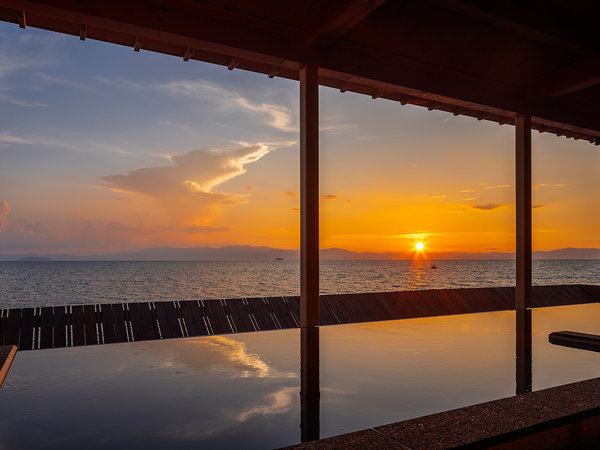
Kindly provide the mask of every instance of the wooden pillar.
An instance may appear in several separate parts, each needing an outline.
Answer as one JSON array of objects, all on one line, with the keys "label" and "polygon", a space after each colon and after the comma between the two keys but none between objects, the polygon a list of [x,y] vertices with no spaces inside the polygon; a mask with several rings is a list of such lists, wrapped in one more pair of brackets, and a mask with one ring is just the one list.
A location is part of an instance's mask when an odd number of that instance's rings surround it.
[{"label": "wooden pillar", "polygon": [[516,312],[516,393],[518,395],[532,391],[532,309],[517,309]]},{"label": "wooden pillar", "polygon": [[314,66],[305,66],[300,71],[300,180],[301,202],[301,283],[300,287],[301,297],[300,305],[301,313],[300,323],[301,327],[311,327],[319,325],[319,108],[318,85],[318,68]]},{"label": "wooden pillar", "polygon": [[531,116],[518,115],[515,120],[516,138],[516,305],[516,309],[532,308],[532,232],[531,167]]},{"label": "wooden pillar", "polygon": [[515,299],[516,319],[516,395],[531,392],[532,388],[532,321],[531,317],[532,297],[532,192],[531,133],[531,116],[518,115],[515,122],[516,136],[516,274],[516,295]]}]

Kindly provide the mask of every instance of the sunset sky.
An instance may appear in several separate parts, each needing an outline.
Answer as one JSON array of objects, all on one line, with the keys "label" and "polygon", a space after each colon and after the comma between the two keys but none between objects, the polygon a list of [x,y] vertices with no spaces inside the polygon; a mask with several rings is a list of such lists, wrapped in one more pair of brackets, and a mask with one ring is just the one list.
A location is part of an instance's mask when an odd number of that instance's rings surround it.
[{"label": "sunset sky", "polygon": [[[33,29],[20,30],[16,24],[0,23],[0,253],[80,254],[121,252],[156,246],[190,247],[247,244],[293,249],[299,246],[298,82],[281,79],[147,52]],[[514,252],[514,128],[397,103],[321,87],[321,247],[376,252],[407,252],[421,239],[429,252]],[[600,149],[588,143],[533,132],[534,250],[548,250],[565,247],[600,247],[600,215],[597,200],[600,189]]]}]

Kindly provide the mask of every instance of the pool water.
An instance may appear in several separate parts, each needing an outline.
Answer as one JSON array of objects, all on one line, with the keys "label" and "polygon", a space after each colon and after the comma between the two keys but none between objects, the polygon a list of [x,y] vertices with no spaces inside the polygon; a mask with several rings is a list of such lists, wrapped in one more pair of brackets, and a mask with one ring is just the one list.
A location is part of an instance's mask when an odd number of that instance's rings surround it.
[{"label": "pool water", "polygon": [[[300,353],[300,330],[282,330],[244,334],[19,352],[0,394],[0,449],[129,448],[273,448],[297,443],[301,440]],[[320,362],[320,406],[316,412],[321,438],[508,396],[515,395],[515,312],[498,312],[320,327],[320,351],[313,352]],[[564,330],[598,333],[599,304],[586,304],[533,310],[533,390],[600,376],[600,354],[548,344],[548,332]]]}]

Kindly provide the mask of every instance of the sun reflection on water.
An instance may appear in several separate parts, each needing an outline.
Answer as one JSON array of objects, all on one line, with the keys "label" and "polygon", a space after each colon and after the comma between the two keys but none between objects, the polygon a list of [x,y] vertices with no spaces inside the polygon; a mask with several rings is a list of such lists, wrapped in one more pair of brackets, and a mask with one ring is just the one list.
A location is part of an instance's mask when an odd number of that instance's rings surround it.
[{"label": "sun reflection on water", "polygon": [[416,259],[411,262],[409,269],[409,277],[408,281],[409,285],[409,289],[422,289],[427,287],[430,285],[431,273],[430,263],[424,260],[416,260]]}]

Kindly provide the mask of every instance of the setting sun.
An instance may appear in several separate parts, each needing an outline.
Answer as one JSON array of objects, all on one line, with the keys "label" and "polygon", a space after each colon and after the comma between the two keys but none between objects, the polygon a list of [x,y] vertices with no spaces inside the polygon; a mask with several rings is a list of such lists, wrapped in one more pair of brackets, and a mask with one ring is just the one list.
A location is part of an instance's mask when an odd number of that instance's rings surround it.
[{"label": "setting sun", "polygon": [[415,246],[417,250],[418,251],[422,251],[424,248],[424,244],[422,242],[418,242]]}]

